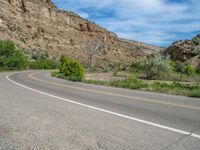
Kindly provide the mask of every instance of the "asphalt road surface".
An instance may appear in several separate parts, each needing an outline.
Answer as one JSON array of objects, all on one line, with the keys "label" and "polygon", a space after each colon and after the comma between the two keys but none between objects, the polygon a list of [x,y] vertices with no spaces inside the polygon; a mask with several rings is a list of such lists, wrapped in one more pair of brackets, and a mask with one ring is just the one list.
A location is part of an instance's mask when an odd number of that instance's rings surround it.
[{"label": "asphalt road surface", "polygon": [[0,150],[200,150],[200,99],[145,92],[115,88],[71,82],[51,77],[48,71],[27,71],[16,73],[6,73],[0,74]]}]

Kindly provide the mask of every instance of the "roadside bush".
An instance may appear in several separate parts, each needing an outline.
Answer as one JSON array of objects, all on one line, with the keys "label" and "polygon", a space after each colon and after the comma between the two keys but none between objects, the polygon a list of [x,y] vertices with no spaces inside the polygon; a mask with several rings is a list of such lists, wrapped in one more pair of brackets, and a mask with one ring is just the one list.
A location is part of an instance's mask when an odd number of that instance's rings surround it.
[{"label": "roadside bush", "polygon": [[29,64],[29,68],[32,69],[56,69],[58,67],[58,63],[56,61],[49,59],[43,59],[45,60],[39,59],[41,60],[31,61]]},{"label": "roadside bush", "polygon": [[40,52],[35,49],[32,49],[31,52],[31,59],[34,60],[44,60],[49,59],[49,56],[47,52]]},{"label": "roadside bush", "polygon": [[188,75],[188,76],[192,76],[192,77],[196,75],[196,71],[192,66],[188,65],[184,67],[184,73]]},{"label": "roadside bush", "polygon": [[130,67],[129,71],[133,73],[137,73],[141,72],[142,68],[141,67],[141,63],[139,62],[133,62],[130,66]]},{"label": "roadside bush", "polygon": [[109,64],[103,64],[100,68],[102,72],[107,73],[112,71],[114,67]]},{"label": "roadside bush", "polygon": [[158,79],[163,77],[169,75],[172,70],[172,69],[169,63],[170,60],[169,57],[164,57],[159,53],[158,53],[154,54],[155,55],[148,57],[150,58],[146,58],[142,64],[143,73],[145,74],[146,78],[151,79]]},{"label": "roadside bush", "polygon": [[183,74],[184,74],[185,70],[184,72],[184,68],[185,66],[180,62],[178,62],[176,68],[176,72]]},{"label": "roadside bush", "polygon": [[31,55],[30,59],[31,59],[29,63],[29,68],[32,69],[54,69],[58,68],[58,62],[54,60],[49,58],[49,56],[47,52],[39,51],[35,49],[32,49],[29,53],[30,57]]},{"label": "roadside bush", "polygon": [[21,52],[17,51],[16,52],[12,54],[12,56],[5,61],[6,66],[7,66],[6,70],[20,70],[27,69],[28,67],[28,60],[26,56],[24,56]]},{"label": "roadside bush", "polygon": [[117,76],[118,72],[119,74],[120,69],[120,65],[119,65],[115,66],[115,67],[113,71],[113,76]]},{"label": "roadside bush", "polygon": [[84,74],[84,70],[80,63],[79,62],[72,59],[65,55],[62,55],[60,59],[59,66],[59,71],[60,71],[59,73],[63,75],[66,79],[74,81],[82,81],[83,79]]},{"label": "roadside bush", "polygon": [[4,41],[0,41],[0,70],[19,70],[26,69],[28,66],[28,60],[26,56],[19,50],[17,50],[15,45],[12,41],[6,40]]},{"label": "roadside bush", "polygon": [[170,65],[172,70],[175,71],[176,71],[177,67],[177,66],[176,62],[175,62],[171,60],[169,61],[169,65]]}]

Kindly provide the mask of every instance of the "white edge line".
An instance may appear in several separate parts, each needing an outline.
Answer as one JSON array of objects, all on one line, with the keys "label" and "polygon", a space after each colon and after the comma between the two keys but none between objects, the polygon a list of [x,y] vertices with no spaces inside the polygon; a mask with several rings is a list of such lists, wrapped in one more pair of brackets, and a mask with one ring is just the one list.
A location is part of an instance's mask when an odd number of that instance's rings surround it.
[{"label": "white edge line", "polygon": [[61,100],[67,102],[78,105],[89,108],[91,109],[100,111],[106,113],[110,114],[123,118],[131,120],[142,123],[148,125],[149,125],[163,129],[164,129],[174,132],[179,133],[181,134],[190,136],[200,139],[200,135],[192,133],[187,131],[181,130],[174,128],[166,126],[151,122],[136,118],[129,116],[114,112],[104,109],[103,109],[89,105],[83,103],[75,102],[75,101],[64,98],[57,96],[44,92],[31,88],[21,84],[14,81],[9,78],[12,75],[17,73],[11,73],[13,74],[8,74],[6,77],[7,80],[17,85],[27,89],[31,91],[35,92],[48,96]]},{"label": "white edge line", "polygon": [[199,138],[200,140],[200,135],[192,133],[191,134],[192,137]]}]

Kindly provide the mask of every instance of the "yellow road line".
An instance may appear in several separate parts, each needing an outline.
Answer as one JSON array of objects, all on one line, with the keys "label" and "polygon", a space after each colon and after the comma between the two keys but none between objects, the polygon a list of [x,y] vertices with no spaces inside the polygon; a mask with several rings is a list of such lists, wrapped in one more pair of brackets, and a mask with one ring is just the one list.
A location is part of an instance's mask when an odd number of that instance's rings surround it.
[{"label": "yellow road line", "polygon": [[46,80],[39,79],[33,76],[34,75],[38,73],[31,73],[27,76],[30,78],[34,80],[49,84],[58,86],[65,87],[78,90],[83,91],[94,93],[108,95],[118,97],[131,99],[137,101],[142,101],[151,103],[155,103],[165,105],[169,105],[169,106],[185,108],[189,109],[200,110],[200,107],[193,106],[180,104],[168,102],[158,101],[160,100],[155,100],[144,98],[132,96],[128,96],[120,94],[112,93],[113,92],[108,92],[96,90],[91,89],[81,88],[73,86],[66,85],[58,83],[51,82]]}]

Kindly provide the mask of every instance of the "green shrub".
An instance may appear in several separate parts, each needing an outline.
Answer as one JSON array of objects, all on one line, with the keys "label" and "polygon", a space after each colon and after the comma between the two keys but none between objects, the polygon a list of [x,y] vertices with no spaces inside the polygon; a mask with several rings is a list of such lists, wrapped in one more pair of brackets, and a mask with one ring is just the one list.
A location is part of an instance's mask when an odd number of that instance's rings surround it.
[{"label": "green shrub", "polygon": [[49,56],[47,52],[40,52],[35,49],[32,49],[31,54],[31,59],[34,60],[44,60],[49,59]]},{"label": "green shrub", "polygon": [[33,48],[29,54],[31,55],[31,59],[29,63],[29,68],[32,69],[54,69],[58,68],[58,62],[54,60],[49,58],[49,56],[47,52],[41,52],[35,49],[34,50]]},{"label": "green shrub", "polygon": [[51,75],[55,77],[59,77],[56,75],[59,73],[56,71],[51,71]]},{"label": "green shrub", "polygon": [[14,53],[13,54],[11,58],[10,56],[10,58],[5,61],[7,62],[5,62],[8,69],[9,70],[20,70],[27,69],[28,67],[28,61],[27,57],[22,54],[21,52],[17,51]]},{"label": "green shrub", "polygon": [[113,71],[113,76],[117,76],[117,75],[120,70],[120,65],[119,65],[115,66],[115,67]]},{"label": "green shrub", "polygon": [[43,59],[45,60],[41,59],[40,60],[32,61],[29,63],[29,68],[32,69],[56,69],[58,67],[58,63],[56,61],[49,59]]},{"label": "green shrub", "polygon": [[192,66],[188,65],[184,67],[184,73],[188,75],[189,76],[195,76],[196,75],[196,71]]},{"label": "green shrub", "polygon": [[114,67],[113,67],[108,64],[103,64],[100,68],[101,71],[107,73],[112,71]]},{"label": "green shrub", "polygon": [[0,41],[0,55],[3,56],[8,57],[12,55],[15,51],[16,49],[15,45],[12,41],[8,40],[4,40],[6,41]]},{"label": "green shrub", "polygon": [[192,46],[196,46],[200,45],[200,38],[198,37],[196,37],[192,39]]},{"label": "green shrub", "polygon": [[180,62],[178,62],[176,68],[176,72],[183,74],[184,74],[184,68],[185,66]]},{"label": "green shrub", "polygon": [[176,71],[177,67],[177,66],[176,62],[170,60],[169,62],[169,66],[170,65],[172,70],[175,71]]},{"label": "green shrub", "polygon": [[130,67],[129,71],[133,73],[137,73],[141,72],[142,68],[141,67],[141,63],[139,62],[133,62]]},{"label": "green shrub", "polygon": [[144,73],[148,79],[156,79],[164,77],[162,76],[167,76],[171,71],[172,70],[170,65],[169,62],[169,57],[165,57],[165,58],[159,53],[157,53],[152,56],[148,58],[146,58],[142,64],[142,68]]},{"label": "green shrub", "polygon": [[19,70],[26,69],[28,66],[28,60],[27,58],[21,51],[17,50],[15,45],[12,41],[6,40],[4,41],[0,41],[0,70]]},{"label": "green shrub", "polygon": [[193,97],[199,97],[200,99],[200,91],[199,93],[200,89],[200,88],[196,88],[196,89],[190,91],[190,94],[189,92],[188,96]]},{"label": "green shrub", "polygon": [[72,59],[65,55],[62,55],[60,59],[59,66],[59,68],[60,74],[64,75],[65,78],[69,80],[76,81],[81,81],[83,80],[84,72],[83,68],[79,62]]}]

